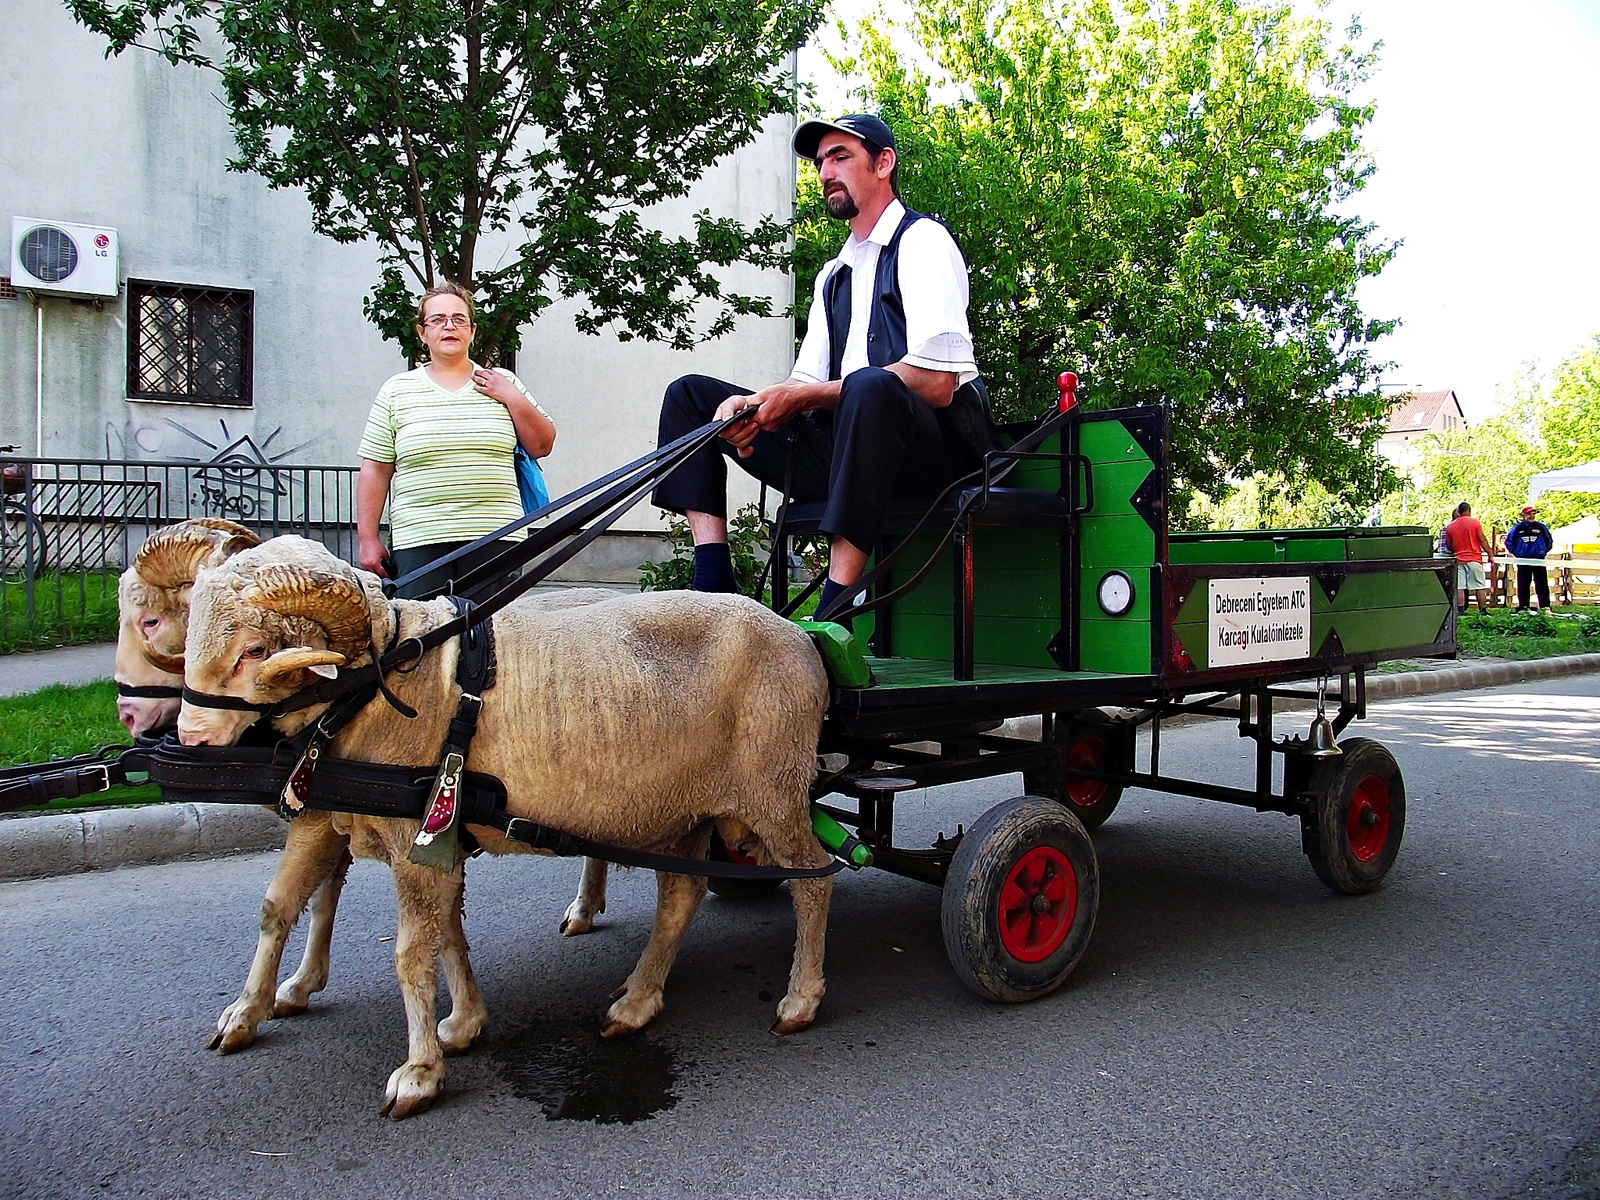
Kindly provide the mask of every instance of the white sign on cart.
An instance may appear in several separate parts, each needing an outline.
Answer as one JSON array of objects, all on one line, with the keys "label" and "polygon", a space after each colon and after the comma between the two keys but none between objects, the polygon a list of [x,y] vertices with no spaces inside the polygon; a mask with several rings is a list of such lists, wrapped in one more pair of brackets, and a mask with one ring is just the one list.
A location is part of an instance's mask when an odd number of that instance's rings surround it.
[{"label": "white sign on cart", "polygon": [[1213,578],[1208,581],[1208,666],[1212,668],[1309,657],[1311,653],[1311,583],[1310,576],[1261,578]]}]

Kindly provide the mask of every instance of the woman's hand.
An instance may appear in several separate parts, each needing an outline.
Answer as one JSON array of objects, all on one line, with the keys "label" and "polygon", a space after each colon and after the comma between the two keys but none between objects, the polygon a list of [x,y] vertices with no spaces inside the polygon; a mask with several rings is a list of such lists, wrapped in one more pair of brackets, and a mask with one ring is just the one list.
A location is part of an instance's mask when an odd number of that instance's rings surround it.
[{"label": "woman's hand", "polygon": [[383,564],[389,553],[382,542],[375,538],[362,538],[359,543],[358,556],[358,565],[363,569],[374,573],[383,578],[389,578]]},{"label": "woman's hand", "polygon": [[494,399],[507,406],[522,395],[510,378],[496,370],[481,368],[473,372],[472,379],[475,390]]}]

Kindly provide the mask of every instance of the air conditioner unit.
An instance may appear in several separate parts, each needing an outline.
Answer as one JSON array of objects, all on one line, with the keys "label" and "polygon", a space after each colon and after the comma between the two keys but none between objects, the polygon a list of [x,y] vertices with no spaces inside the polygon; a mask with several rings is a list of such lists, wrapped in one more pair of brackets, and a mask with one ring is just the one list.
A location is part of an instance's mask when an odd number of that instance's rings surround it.
[{"label": "air conditioner unit", "polygon": [[119,292],[118,232],[112,228],[12,216],[11,285],[17,289],[52,295],[94,298],[115,297]]}]

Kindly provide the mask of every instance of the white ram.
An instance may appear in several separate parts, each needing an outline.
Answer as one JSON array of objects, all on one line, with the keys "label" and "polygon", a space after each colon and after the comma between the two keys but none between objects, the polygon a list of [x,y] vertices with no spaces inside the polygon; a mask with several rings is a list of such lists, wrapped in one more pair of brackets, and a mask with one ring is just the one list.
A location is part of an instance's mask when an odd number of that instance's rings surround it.
[{"label": "white ram", "polygon": [[[468,765],[505,781],[511,814],[597,840],[632,848],[703,857],[714,828],[725,842],[762,862],[816,868],[828,862],[810,827],[808,793],[828,690],[827,676],[807,636],[792,624],[745,597],[650,592],[549,614],[519,602],[494,615],[498,681],[487,691]],[[315,679],[312,668],[369,662],[373,650],[440,626],[452,617],[448,602],[387,601],[372,575],[353,570],[315,543],[285,536],[201,572],[194,586],[186,660],[189,689],[273,703]],[[479,1031],[448,1020],[435,1028],[436,965],[446,915],[460,910],[461,864],[449,875],[407,861],[418,822],[340,816],[356,852],[387,859],[395,876],[400,916],[394,956],[408,1018],[409,1057],[387,1082],[382,1111],[400,1117],[424,1109],[439,1095],[445,1074],[442,1043],[469,1041]],[[410,674],[390,674],[390,687],[420,715],[408,721],[379,700],[365,708],[335,740],[330,751],[343,758],[408,764],[437,754],[456,706],[456,641],[435,648]],[[702,877],[659,873],[657,913],[649,944],[606,1015],[606,1035],[634,1033],[662,1010],[664,981],[706,888]],[[772,1030],[782,1034],[809,1026],[824,994],[823,945],[832,880],[793,880],[797,936],[791,975]],[[184,703],[179,732],[185,744],[232,745],[250,721],[250,714]],[[468,826],[485,850],[510,853],[522,848],[491,828]],[[317,716],[315,706],[279,724],[285,733]]]},{"label": "white ram", "polygon": [[[301,1014],[328,980],[334,918],[351,861],[347,836],[335,829],[328,813],[309,811],[290,824],[284,851],[262,903],[257,947],[241,993],[220,1015],[209,1047],[227,1054],[250,1046],[263,1019]],[[119,626],[114,677],[118,683],[136,687],[178,687],[182,686],[190,591],[196,572],[260,542],[249,528],[224,520],[200,517],[160,529],[146,541],[119,580]],[[606,863],[588,861],[577,894],[562,917],[562,933],[570,936],[590,931],[594,917],[605,910]],[[135,738],[174,723],[180,706],[178,698],[120,697],[119,718]],[[294,974],[278,986],[277,978],[288,936],[300,914],[309,909],[310,920],[303,958]],[[547,609],[570,607],[615,597],[616,592],[589,587],[542,593],[528,602]],[[458,913],[446,938],[446,953],[466,955]],[[470,979],[470,967],[464,964],[451,978]]]}]

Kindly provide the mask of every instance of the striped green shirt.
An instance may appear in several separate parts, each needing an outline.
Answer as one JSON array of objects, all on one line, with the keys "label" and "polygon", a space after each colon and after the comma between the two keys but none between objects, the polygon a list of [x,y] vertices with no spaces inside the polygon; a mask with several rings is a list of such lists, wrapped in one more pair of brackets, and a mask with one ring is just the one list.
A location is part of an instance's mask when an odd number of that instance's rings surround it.
[{"label": "striped green shirt", "polygon": [[[513,463],[516,434],[509,412],[500,402],[476,391],[470,381],[458,392],[449,392],[434,382],[422,367],[392,376],[378,391],[358,450],[361,458],[395,464],[389,499],[391,546],[398,549],[474,539],[523,516]],[[512,373],[502,370],[530,400],[526,387]]]}]

